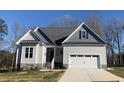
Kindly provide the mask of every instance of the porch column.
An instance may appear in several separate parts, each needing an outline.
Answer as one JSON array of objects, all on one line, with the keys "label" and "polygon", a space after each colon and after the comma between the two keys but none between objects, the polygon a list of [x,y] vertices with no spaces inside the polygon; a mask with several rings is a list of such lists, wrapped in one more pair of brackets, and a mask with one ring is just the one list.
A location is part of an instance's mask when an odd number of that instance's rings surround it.
[{"label": "porch column", "polygon": [[51,69],[54,69],[55,66],[54,65],[56,54],[56,47],[54,47],[54,55],[51,66]]},{"label": "porch column", "polygon": [[18,63],[19,53],[19,47],[17,45],[16,54],[16,64],[15,66],[17,69],[18,65],[17,67]]}]

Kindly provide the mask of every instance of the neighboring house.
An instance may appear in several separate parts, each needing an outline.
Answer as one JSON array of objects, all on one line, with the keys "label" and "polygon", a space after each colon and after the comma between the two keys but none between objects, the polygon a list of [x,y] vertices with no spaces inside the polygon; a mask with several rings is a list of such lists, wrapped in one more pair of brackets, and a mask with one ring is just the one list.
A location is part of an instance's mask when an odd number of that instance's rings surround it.
[{"label": "neighboring house", "polygon": [[78,27],[47,27],[43,28],[39,27],[35,28],[32,28],[19,39],[16,43],[17,47],[16,60],[16,66],[22,68],[51,68],[49,67],[56,68],[61,68],[65,67],[74,68],[106,68],[107,63],[106,54],[106,44],[104,40],[93,31],[84,23],[83,23]]}]

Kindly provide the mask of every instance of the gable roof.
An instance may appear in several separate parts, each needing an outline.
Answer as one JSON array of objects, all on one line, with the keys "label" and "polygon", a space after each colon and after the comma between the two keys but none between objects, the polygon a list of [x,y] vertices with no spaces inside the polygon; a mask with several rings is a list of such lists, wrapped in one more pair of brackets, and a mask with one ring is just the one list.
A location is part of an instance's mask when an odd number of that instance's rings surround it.
[{"label": "gable roof", "polygon": [[[23,39],[25,37],[31,32],[31,29],[30,29],[26,32],[25,32],[18,38],[17,39],[15,43],[16,43],[17,46]],[[31,33],[30,35],[32,36]]]},{"label": "gable roof", "polygon": [[32,32],[41,40],[39,41],[41,41],[45,43],[46,44],[54,44],[54,42],[44,33],[42,28],[38,27]]},{"label": "gable roof", "polygon": [[45,27],[44,26],[43,31],[51,40],[55,42],[56,41],[65,37],[69,36],[77,27]]},{"label": "gable roof", "polygon": [[[62,43],[65,44],[69,44],[73,43],[77,44],[79,43],[86,44],[84,43],[89,44],[87,43],[92,44],[94,43],[99,44],[105,44],[106,42],[98,35],[88,26],[84,23],[82,23],[79,27],[68,36]],[[81,30],[81,27],[89,33],[91,33],[89,34],[95,38],[96,41],[97,39],[97,42],[92,41],[92,38],[91,41],[89,38],[88,40],[90,41],[85,42],[87,41],[84,40],[80,42],[76,41],[77,42],[72,42],[68,41],[80,28]]]},{"label": "gable roof", "polygon": [[[20,44],[25,43],[25,44],[28,43],[27,44],[32,42],[33,44],[32,40],[27,40],[23,39],[26,35],[30,35],[33,36],[31,37],[35,39],[33,40],[41,43],[50,44],[54,44],[54,42],[52,42],[49,38],[49,36],[48,38],[46,34],[42,32],[41,28],[37,27],[32,27],[34,28],[31,28],[26,32],[23,33],[22,36],[20,36],[16,41],[17,46],[20,42]],[[44,38],[42,41],[42,36]],[[25,41],[26,41],[26,42],[25,42]]]},{"label": "gable roof", "polygon": [[[83,23],[78,27],[42,27],[44,28],[40,27],[31,28],[29,31],[31,35],[32,37],[33,35],[33,38],[37,41],[42,42],[46,44],[51,44],[62,45],[60,44],[65,43],[66,40],[73,34],[74,34],[79,27],[82,27],[88,30],[89,31],[91,31],[89,32],[97,38],[97,40],[98,40],[103,43],[105,43],[105,41],[100,37],[85,24]],[[29,40],[28,42],[30,42]]]},{"label": "gable roof", "polygon": [[88,31],[91,32],[91,35],[95,36],[95,40],[96,38],[99,42],[103,43],[106,43],[102,37],[101,37],[94,31],[87,25],[84,23],[83,23],[82,27]]}]

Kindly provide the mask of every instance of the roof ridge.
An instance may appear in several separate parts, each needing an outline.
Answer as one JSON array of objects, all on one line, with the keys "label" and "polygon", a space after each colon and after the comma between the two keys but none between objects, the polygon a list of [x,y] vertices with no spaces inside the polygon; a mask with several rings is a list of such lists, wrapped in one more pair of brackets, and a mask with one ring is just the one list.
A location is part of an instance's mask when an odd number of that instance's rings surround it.
[{"label": "roof ridge", "polygon": [[61,27],[41,27],[44,28],[76,28],[78,26],[72,27],[68,27],[64,26],[66,27],[63,26]]}]

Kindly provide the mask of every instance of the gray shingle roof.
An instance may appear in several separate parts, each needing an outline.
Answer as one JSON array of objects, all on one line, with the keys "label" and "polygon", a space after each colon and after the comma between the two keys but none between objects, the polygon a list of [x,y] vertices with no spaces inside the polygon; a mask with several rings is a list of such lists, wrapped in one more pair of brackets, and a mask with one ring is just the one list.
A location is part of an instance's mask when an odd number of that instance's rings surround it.
[{"label": "gray shingle roof", "polygon": [[45,27],[44,29],[43,27],[43,32],[53,41],[55,42],[56,41],[66,37],[70,35],[77,27]]},{"label": "gray shingle roof", "polygon": [[[31,33],[30,33],[35,39],[35,41],[29,41],[31,40],[25,41],[20,42],[23,43],[31,43],[36,44],[38,41],[41,42],[39,41],[44,42],[46,44],[54,44],[61,45],[64,40],[74,31],[76,31],[74,30],[78,27],[42,27],[44,28],[40,27],[40,30],[38,27],[37,31],[33,31],[37,28],[36,27],[32,27],[34,28],[31,28]],[[92,35],[96,36],[96,38],[98,41],[104,43],[104,41],[93,33],[94,32],[90,31]],[[85,25],[83,25],[84,28],[89,31],[90,30],[92,29],[90,29]],[[75,44],[79,43],[81,42],[75,42]],[[43,38],[42,37],[43,41],[41,39],[42,36]],[[71,41],[70,43],[72,43]],[[102,43],[98,43],[100,44]],[[92,42],[91,43],[92,45]]]}]

